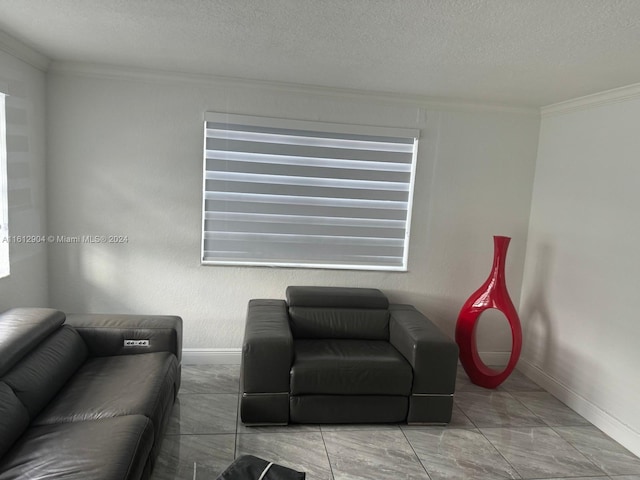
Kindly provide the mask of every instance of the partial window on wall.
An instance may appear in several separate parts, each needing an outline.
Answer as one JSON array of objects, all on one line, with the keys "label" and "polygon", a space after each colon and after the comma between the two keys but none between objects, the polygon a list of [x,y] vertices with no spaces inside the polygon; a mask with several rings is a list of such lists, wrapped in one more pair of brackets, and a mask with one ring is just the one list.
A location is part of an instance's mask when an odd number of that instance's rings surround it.
[{"label": "partial window on wall", "polygon": [[205,120],[202,244],[202,264],[407,271],[412,201],[419,130],[312,122],[216,113],[207,113]]},{"label": "partial window on wall", "polygon": [[0,278],[8,276],[10,272],[9,249],[8,212],[7,175],[7,134],[6,121],[5,94],[0,92]]}]

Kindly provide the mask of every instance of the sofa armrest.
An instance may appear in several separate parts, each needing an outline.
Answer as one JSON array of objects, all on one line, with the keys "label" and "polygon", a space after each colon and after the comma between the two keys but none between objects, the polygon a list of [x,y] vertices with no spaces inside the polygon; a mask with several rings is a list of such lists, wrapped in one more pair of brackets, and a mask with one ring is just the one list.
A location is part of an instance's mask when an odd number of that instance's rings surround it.
[{"label": "sofa armrest", "polygon": [[390,305],[390,342],[407,360],[411,365],[414,372],[412,394],[454,394],[458,355],[458,347],[456,343],[442,332],[435,324],[411,305]]},{"label": "sofa armrest", "polygon": [[[66,318],[65,324],[72,326],[81,336],[86,343],[91,356],[107,356],[145,353],[165,351],[174,353],[180,365],[182,354],[182,319],[177,316],[106,314],[69,314]],[[148,340],[148,346],[133,345],[126,340]]]},{"label": "sofa armrest", "polygon": [[276,393],[289,392],[289,382],[290,370],[294,354],[293,337],[290,329],[286,303],[281,300],[270,300],[254,299],[249,302],[247,314],[242,353],[242,370],[243,393]]}]

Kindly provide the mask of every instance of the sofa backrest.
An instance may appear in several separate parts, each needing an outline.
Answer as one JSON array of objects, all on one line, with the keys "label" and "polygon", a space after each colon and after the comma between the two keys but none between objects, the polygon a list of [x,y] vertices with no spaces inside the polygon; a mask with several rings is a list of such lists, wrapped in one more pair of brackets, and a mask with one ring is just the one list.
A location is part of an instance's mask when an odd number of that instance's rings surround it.
[{"label": "sofa backrest", "polygon": [[50,334],[61,326],[65,320],[65,314],[54,309],[36,308],[15,308],[0,314],[0,378],[15,364]]},{"label": "sofa backrest", "polygon": [[[0,351],[7,354],[1,356],[0,382],[8,388],[24,408],[29,419],[33,419],[50,401],[86,359],[88,355],[87,348],[80,336],[72,327],[63,325],[65,318],[63,313],[55,310],[26,308],[11,310],[0,315]],[[0,431],[0,436],[4,435],[4,431]],[[25,319],[22,324],[20,318]]]},{"label": "sofa backrest", "polygon": [[48,337],[30,352],[8,372],[2,379],[13,391],[28,411],[30,418],[34,418],[44,408],[85,361],[88,355],[87,348],[80,336],[74,329],[68,326],[62,326]]},{"label": "sofa backrest", "polygon": [[348,339],[389,340],[389,320],[388,301],[385,295],[377,289],[337,287],[315,287],[289,286],[286,292],[291,330],[294,338],[323,338]]},{"label": "sofa backrest", "polygon": [[21,435],[26,429],[29,423],[29,416],[26,409],[8,385],[0,381],[0,458],[7,452],[12,445]]}]

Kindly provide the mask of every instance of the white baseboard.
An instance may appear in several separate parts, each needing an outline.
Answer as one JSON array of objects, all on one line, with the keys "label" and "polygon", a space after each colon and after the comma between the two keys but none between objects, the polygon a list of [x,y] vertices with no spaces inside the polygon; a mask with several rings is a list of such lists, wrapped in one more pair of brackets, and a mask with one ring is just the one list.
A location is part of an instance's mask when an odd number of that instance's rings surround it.
[{"label": "white baseboard", "polygon": [[640,457],[640,434],[556,379],[546,373],[538,367],[521,358],[516,368],[586,419],[613,439],[636,455]]},{"label": "white baseboard", "polygon": [[182,360],[182,365],[233,364],[241,364],[241,348],[206,348],[202,349],[190,348],[184,348],[182,352],[183,355]]}]

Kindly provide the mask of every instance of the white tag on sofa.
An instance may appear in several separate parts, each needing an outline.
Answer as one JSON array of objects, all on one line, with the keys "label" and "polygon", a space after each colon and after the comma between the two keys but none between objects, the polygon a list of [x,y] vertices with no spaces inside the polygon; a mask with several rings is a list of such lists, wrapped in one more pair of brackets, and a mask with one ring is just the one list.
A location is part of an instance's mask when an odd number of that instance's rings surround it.
[{"label": "white tag on sofa", "polygon": [[124,347],[149,347],[149,340],[141,340],[129,339],[125,339],[124,342]]}]

